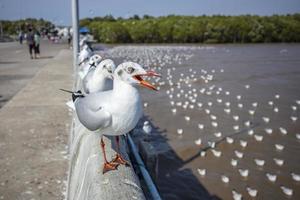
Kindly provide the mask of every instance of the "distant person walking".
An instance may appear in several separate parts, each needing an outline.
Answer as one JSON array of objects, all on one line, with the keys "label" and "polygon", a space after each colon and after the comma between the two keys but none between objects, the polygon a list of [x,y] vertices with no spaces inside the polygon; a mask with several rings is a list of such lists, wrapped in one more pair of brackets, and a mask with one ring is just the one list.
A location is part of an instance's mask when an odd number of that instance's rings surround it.
[{"label": "distant person walking", "polygon": [[68,41],[69,47],[71,44],[72,36],[69,32],[68,34]]},{"label": "distant person walking", "polygon": [[22,31],[20,31],[19,36],[19,41],[21,45],[23,42],[23,35]]},{"label": "distant person walking", "polygon": [[33,30],[30,28],[28,29],[27,38],[26,36],[27,43],[29,48],[30,58],[33,59],[33,55],[32,55],[34,52],[34,57],[36,57],[35,53],[35,49],[34,36]]},{"label": "distant person walking", "polygon": [[40,58],[40,37],[41,37],[39,32],[37,31],[34,35],[34,47],[35,55],[36,57],[34,58]]}]

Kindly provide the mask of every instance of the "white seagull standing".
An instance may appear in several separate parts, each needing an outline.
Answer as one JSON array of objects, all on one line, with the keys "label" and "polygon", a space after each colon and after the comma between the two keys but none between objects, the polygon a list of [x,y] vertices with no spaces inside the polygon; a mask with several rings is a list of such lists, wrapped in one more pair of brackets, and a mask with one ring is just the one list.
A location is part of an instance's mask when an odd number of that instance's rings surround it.
[{"label": "white seagull standing", "polygon": [[87,61],[92,55],[93,53],[90,47],[86,44],[82,47],[82,49],[79,54],[78,59],[78,64],[80,65]]},{"label": "white seagull standing", "polygon": [[[113,89],[108,91],[93,93],[85,96],[79,93],[73,93],[73,99],[78,117],[79,121],[88,129],[102,135],[116,136],[117,148],[117,152],[119,152],[119,136],[127,133],[133,129],[143,114],[142,105],[142,101],[138,90],[136,86],[140,85],[156,91],[156,88],[148,82],[142,79],[142,76],[159,76],[158,74],[152,71],[145,71],[139,64],[131,62],[125,62],[118,66],[114,73]],[[102,136],[101,139],[101,146],[105,162],[103,168],[103,173],[104,173],[110,170],[115,170],[118,165],[121,164],[128,165],[127,161],[123,159],[119,153],[116,154],[116,158],[112,161],[108,163],[105,152],[105,146]]]},{"label": "white seagull standing", "polygon": [[87,74],[91,68],[95,67],[99,64],[102,59],[101,55],[95,54],[89,58],[89,62],[81,66],[80,69],[79,73],[78,73],[81,79],[85,79],[84,78]]},{"label": "white seagull standing", "polygon": [[92,66],[83,80],[83,89],[86,94],[98,92],[103,91],[112,90],[113,88],[113,73],[116,67],[113,61],[109,59],[102,60],[99,64],[94,67]]}]

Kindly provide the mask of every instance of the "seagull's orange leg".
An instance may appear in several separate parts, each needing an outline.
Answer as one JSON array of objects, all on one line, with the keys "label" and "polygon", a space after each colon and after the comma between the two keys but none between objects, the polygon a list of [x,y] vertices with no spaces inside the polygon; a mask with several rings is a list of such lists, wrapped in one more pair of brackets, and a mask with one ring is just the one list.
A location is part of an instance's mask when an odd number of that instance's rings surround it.
[{"label": "seagull's orange leg", "polygon": [[112,161],[119,164],[122,164],[126,166],[130,166],[129,162],[124,159],[119,152],[120,152],[119,136],[116,136],[117,151],[115,159]]},{"label": "seagull's orange leg", "polygon": [[104,160],[105,162],[103,168],[103,174],[111,170],[116,170],[118,165],[119,165],[118,163],[108,162],[106,156],[105,148],[105,144],[103,140],[103,138],[101,135],[101,140],[100,145],[102,149]]}]

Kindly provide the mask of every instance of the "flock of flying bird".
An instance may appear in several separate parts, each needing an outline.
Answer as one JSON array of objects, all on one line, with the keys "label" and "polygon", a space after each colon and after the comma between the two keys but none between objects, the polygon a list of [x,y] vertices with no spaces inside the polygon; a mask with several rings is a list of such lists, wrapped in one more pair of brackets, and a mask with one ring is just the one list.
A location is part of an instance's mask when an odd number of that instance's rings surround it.
[{"label": "flock of flying bird", "polygon": [[[263,134],[257,134],[253,127],[253,119],[257,112],[257,108],[262,105],[257,102],[252,102],[248,110],[242,101],[243,95],[235,95],[236,104],[226,100],[222,96],[227,97],[231,95],[230,91],[211,83],[217,73],[223,73],[224,69],[201,70],[200,75],[198,70],[189,68],[187,73],[179,72],[176,67],[163,67],[175,63],[179,66],[193,57],[193,51],[203,47],[170,47],[156,46],[151,48],[142,46],[134,47],[116,47],[104,52],[102,56],[95,54],[83,40],[80,44],[81,50],[79,57],[80,68],[79,76],[82,81],[82,91],[72,93],[73,102],[79,120],[86,128],[99,134],[116,136],[117,145],[119,149],[119,135],[124,135],[134,128],[143,114],[143,107],[148,107],[148,101],[143,104],[136,86],[140,85],[153,90],[159,90],[164,87],[170,106],[170,114],[176,115],[180,112],[185,113],[183,119],[188,123],[192,120],[189,111],[196,110],[204,113],[210,120],[210,124],[198,123],[198,130],[203,131],[208,125],[214,130],[213,135],[214,139],[206,140],[200,137],[194,140],[194,144],[199,147],[208,146],[213,156],[217,158],[222,156],[222,151],[217,149],[218,141],[224,141],[228,144],[236,143],[234,137],[220,131],[216,131],[220,126],[217,114],[213,114],[213,106],[223,106],[224,114],[231,117],[236,124],[231,127],[234,133],[246,128],[248,136],[253,137],[255,141],[262,142],[264,138]],[[116,169],[119,164],[129,165],[127,161],[123,159],[119,153],[110,163],[106,158],[104,142],[101,137],[101,144],[105,161],[102,173]],[[244,156],[243,151],[235,150],[233,154],[237,157],[230,160],[230,165],[235,168]],[[290,117],[291,123],[296,123],[298,118],[295,112],[300,109],[300,100],[296,100],[291,107],[293,113]],[[272,121],[272,117],[262,116],[261,119],[266,126],[264,131],[268,136],[275,132],[275,128],[269,128],[268,124]],[[267,105],[276,113],[281,112],[276,104],[276,100],[280,99],[280,95],[276,94],[273,100],[268,101]],[[293,196],[294,191],[289,187],[282,185],[280,187],[283,193],[288,196]],[[249,169],[238,168],[237,170],[241,177],[246,178],[251,174]],[[247,187],[246,190],[251,198],[258,196],[258,190],[253,187]],[[234,111],[233,105],[247,113],[248,117],[246,120]],[[146,134],[151,134],[152,128],[149,122],[145,120],[143,129]],[[147,71],[140,65],[152,68],[157,71],[166,73],[166,77],[162,78],[154,71]],[[277,174],[267,172],[265,176],[271,182],[276,182]],[[297,183],[300,183],[300,174],[291,171],[291,179]],[[254,162],[258,167],[263,167],[267,161],[255,157]],[[122,58],[124,62],[116,67],[114,61],[110,59],[102,59],[106,56],[117,59]],[[243,199],[242,194],[233,189],[232,196],[234,200]],[[274,162],[278,167],[285,164],[284,159],[274,158]],[[249,143],[246,139],[240,139],[238,144],[245,149]],[[219,179],[226,184],[230,183],[230,177],[224,174]],[[286,149],[284,145],[277,143],[273,147],[280,152]],[[206,176],[207,169],[197,168],[198,173],[202,177]],[[288,135],[288,130],[283,127],[278,127],[279,132],[283,135]],[[186,132],[181,128],[177,128],[177,134],[182,136]],[[155,87],[147,81],[151,76],[158,87]],[[206,102],[201,102],[201,96],[212,97]],[[201,151],[200,156],[205,158],[207,151]],[[300,141],[300,133],[295,133],[296,140]],[[252,86],[244,85],[244,90],[249,90]],[[199,89],[195,85],[200,83],[204,85]],[[145,81],[141,76],[146,76]]]},{"label": "flock of flying bird", "polygon": [[[67,105],[74,108],[80,122],[89,130],[101,135],[101,139],[100,144],[102,149],[104,160],[103,173],[108,171],[117,169],[119,164],[128,166],[129,162],[124,159],[119,152],[120,151],[119,142],[119,136],[127,133],[135,127],[143,113],[142,102],[137,86],[143,86],[152,90],[156,90],[156,88],[148,82],[143,79],[144,76],[161,76],[151,70],[146,71],[141,65],[133,62],[124,62],[116,67],[113,60],[109,59],[104,59],[99,55],[93,52],[87,43],[85,39],[80,41],[81,50],[78,57],[80,70],[78,74],[80,78],[83,91],[74,92],[62,89],[61,90],[72,93],[72,102],[67,102]],[[107,161],[105,150],[105,144],[103,140],[103,135],[116,136],[117,152],[115,158],[111,161]]]},{"label": "flock of flying bird", "polygon": [[[177,65],[180,66],[187,60],[193,57],[192,51],[200,49],[202,47],[169,47],[157,46],[153,47],[133,46],[128,47],[120,47],[114,48],[108,51],[109,56],[116,58],[124,58],[124,60],[132,60],[141,63],[145,66],[149,66],[165,75],[163,79],[159,77],[153,80],[158,84],[157,89],[163,87],[169,101],[171,115],[175,115],[183,116],[182,120],[188,124],[193,120],[189,113],[192,112],[202,112],[210,119],[210,123],[199,122],[197,125],[200,132],[209,126],[212,131],[211,136],[204,135],[203,138],[199,137],[195,139],[194,144],[199,147],[208,147],[213,156],[217,158],[222,156],[222,151],[217,148],[218,142],[223,141],[230,145],[236,143],[243,149],[247,147],[249,138],[252,138],[260,144],[264,141],[265,135],[273,135],[278,133],[284,136],[289,134],[288,129],[278,124],[278,120],[274,116],[281,111],[278,102],[282,97],[278,94],[274,94],[273,98],[266,103],[262,103],[255,101],[249,104],[242,99],[247,98],[240,94],[232,97],[232,92],[214,84],[214,80],[217,73],[223,73],[225,69],[197,70],[190,68],[184,72],[173,66]],[[222,107],[224,118],[230,118],[233,122],[232,133],[238,133],[239,131],[246,130],[247,137],[238,140],[234,138],[234,134],[230,135],[222,131],[222,125],[218,121],[220,113],[214,113],[214,107]],[[233,168],[237,169],[238,174],[245,179],[251,174],[250,169],[238,167],[240,161],[245,155],[243,151],[238,150],[234,150],[234,154],[236,158],[232,158],[229,163]],[[298,111],[300,108],[300,100],[295,100],[290,107],[292,113],[288,120],[293,124],[297,123],[298,119]],[[295,191],[287,186],[280,184],[280,188],[285,195],[289,197],[293,196]],[[273,172],[265,172],[265,178],[272,183],[276,182],[278,178],[277,174]],[[258,188],[247,186],[246,191],[250,197],[258,197]],[[290,179],[297,184],[300,182],[300,176],[299,172],[290,172]],[[283,152],[286,147],[278,140],[274,145],[275,152]],[[259,115],[259,107],[266,107],[271,110],[271,116]],[[287,164],[283,158],[274,157],[273,160],[275,165],[280,167]],[[267,161],[262,158],[254,158],[253,162],[261,169]],[[143,129],[145,133],[150,134],[152,130],[148,121],[144,121]],[[241,193],[233,188],[232,193],[233,199],[237,200],[243,198]],[[231,180],[229,175],[221,174],[220,179],[224,184],[228,184]],[[197,170],[201,177],[205,177],[209,169],[199,168]],[[264,130],[255,130],[254,125],[255,121],[260,123]],[[185,131],[183,128],[177,127],[177,134],[184,137]],[[300,133],[289,133],[294,134],[295,140],[300,141]],[[251,89],[251,85],[247,84],[243,86],[246,92]],[[205,157],[208,151],[201,151],[200,156]],[[228,97],[235,100],[229,102]],[[144,107],[149,105],[145,102]],[[199,83],[203,86],[199,88]],[[166,65],[170,66],[163,68]]]}]

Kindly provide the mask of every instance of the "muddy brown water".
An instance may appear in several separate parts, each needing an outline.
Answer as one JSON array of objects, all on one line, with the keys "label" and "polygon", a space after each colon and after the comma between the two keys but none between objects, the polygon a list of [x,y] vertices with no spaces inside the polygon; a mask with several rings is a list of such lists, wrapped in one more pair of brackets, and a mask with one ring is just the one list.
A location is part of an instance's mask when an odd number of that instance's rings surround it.
[{"label": "muddy brown water", "polygon": [[[300,199],[300,183],[292,179],[291,173],[300,174],[300,140],[295,137],[300,131],[299,119],[295,123],[290,119],[291,115],[299,118],[300,106],[295,101],[300,99],[300,44],[257,44],[255,45],[213,45],[208,48],[192,50],[179,50],[172,55],[189,53],[193,55],[191,59],[164,65],[160,71],[163,77],[160,81],[166,81],[168,69],[175,67],[176,71],[172,71],[174,84],[178,81],[181,73],[189,75],[189,70],[196,71],[197,81],[191,83],[190,89],[186,84],[182,83],[181,88],[186,93],[194,88],[197,90],[197,96],[195,105],[193,109],[173,106],[169,102],[187,101],[184,97],[177,98],[176,94],[180,92],[175,86],[163,85],[157,93],[146,90],[141,91],[144,101],[149,103],[145,110],[145,119],[150,120],[155,130],[150,140],[159,153],[158,174],[156,182],[163,199],[232,199],[232,189],[242,194],[243,199],[253,199],[247,192],[247,187],[253,188],[258,191],[256,199]],[[202,74],[201,69],[214,76],[213,80],[206,83],[199,78]],[[214,156],[207,142],[217,142],[215,150],[223,152],[220,157]],[[126,60],[137,57],[138,51],[147,51],[147,45],[128,54]],[[293,195],[289,197],[282,192],[281,185],[293,189]],[[273,183],[267,179],[266,173],[277,175],[277,180]],[[207,90],[214,85],[211,95],[203,94],[199,92],[203,87]],[[265,165],[259,168],[255,163],[254,159],[265,159]],[[245,178],[239,174],[239,169],[249,169],[249,175]],[[166,93],[171,87],[175,88],[172,100]],[[275,165],[274,158],[285,160],[282,166]],[[224,183],[220,180],[222,175],[226,175],[230,179],[229,183]],[[201,177],[196,169],[206,169],[206,175]],[[233,144],[228,144],[225,139],[227,135],[234,139]],[[243,158],[236,158],[235,149],[243,153]],[[275,149],[275,144],[284,145],[284,149],[280,151]],[[238,160],[237,166],[233,167],[230,162],[232,158]],[[254,135],[259,135],[263,136],[262,142],[256,141]],[[280,132],[279,127],[287,129],[286,136]],[[240,146],[240,140],[247,141],[247,147]],[[270,117],[270,122],[266,124],[261,117]],[[194,143],[199,137],[203,143],[199,146]],[[272,134],[267,134],[264,128],[272,128]],[[233,115],[239,115],[239,121],[233,121]],[[183,135],[177,135],[177,129],[183,129]],[[221,131],[222,137],[218,138],[213,134]],[[215,121],[219,124],[216,128],[212,126],[211,121]],[[199,122],[204,125],[203,131],[198,128]],[[230,115],[223,111],[227,108],[231,109]],[[225,107],[224,102],[231,102],[230,107]],[[176,115],[171,112],[172,107],[177,109]],[[122,47],[130,52],[130,45]],[[249,110],[255,110],[254,116],[249,114]],[[245,121],[250,121],[250,127],[244,125]],[[190,116],[190,121],[185,121],[184,116]],[[200,156],[201,151],[206,151],[206,156]],[[197,107],[198,101],[203,104],[202,108]],[[253,136],[248,134],[249,129],[254,131]],[[220,93],[216,94],[217,88],[223,88]],[[210,115],[216,116],[217,120],[211,120]],[[273,101],[275,105],[269,106],[268,101]],[[242,103],[244,108],[238,108],[238,103]],[[237,94],[242,96],[241,100],[236,99]],[[121,60],[123,56],[119,55],[114,57]],[[258,107],[252,107],[254,102],[258,103]],[[210,109],[210,114],[205,113],[205,109]],[[280,112],[274,112],[274,107],[278,108]],[[293,111],[291,106],[296,106],[297,110]],[[239,130],[232,129],[239,124]],[[222,99],[222,103],[218,103],[216,99]],[[276,94],[280,95],[279,99],[274,98]],[[245,86],[249,84],[250,88],[246,90]],[[229,90],[230,94],[226,96],[225,92]],[[212,106],[208,106],[208,102],[212,102]]]}]

